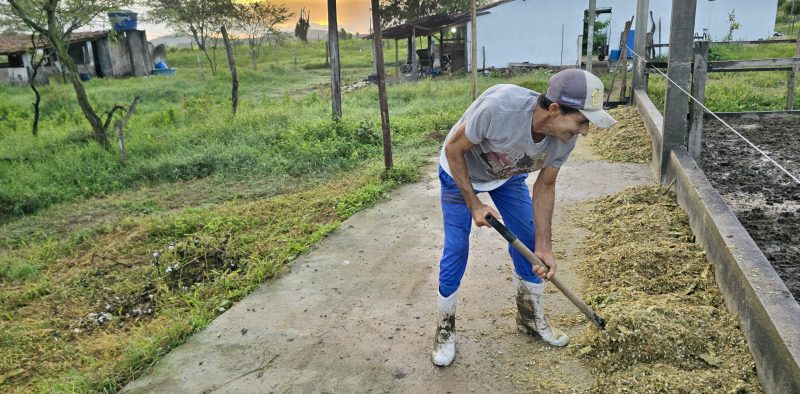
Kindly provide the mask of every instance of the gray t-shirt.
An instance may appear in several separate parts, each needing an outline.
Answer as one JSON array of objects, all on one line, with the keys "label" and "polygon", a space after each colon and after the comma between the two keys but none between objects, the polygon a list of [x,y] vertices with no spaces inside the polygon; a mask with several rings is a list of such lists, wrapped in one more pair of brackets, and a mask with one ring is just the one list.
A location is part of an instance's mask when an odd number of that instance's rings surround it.
[{"label": "gray t-shirt", "polygon": [[[474,190],[487,191],[497,188],[513,175],[538,171],[545,167],[559,167],[565,163],[577,140],[577,134],[567,145],[554,137],[547,136],[539,142],[533,141],[531,124],[539,93],[511,84],[499,84],[488,89],[472,103],[458,122],[453,126],[445,140],[445,144],[462,124],[466,123],[466,137],[475,145],[465,156],[467,166]],[[452,176],[443,148],[440,157],[440,164],[445,171]]]}]

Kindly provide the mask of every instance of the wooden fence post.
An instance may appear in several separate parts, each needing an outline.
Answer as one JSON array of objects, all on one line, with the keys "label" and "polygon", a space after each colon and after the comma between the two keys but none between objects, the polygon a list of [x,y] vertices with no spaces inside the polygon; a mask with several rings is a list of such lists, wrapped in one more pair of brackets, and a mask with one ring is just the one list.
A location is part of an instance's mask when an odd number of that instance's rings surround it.
[{"label": "wooden fence post", "polygon": [[[793,64],[788,83],[788,89],[786,109],[789,110],[793,110],[794,101],[795,97],[795,89],[796,79],[798,71],[798,66]],[[795,57],[800,57],[800,32],[797,36]]]},{"label": "wooden fence post", "polygon": [[411,65],[412,77],[414,80],[418,79],[418,65],[416,51],[416,31],[414,26],[412,26],[412,34],[410,42],[411,44],[409,48],[409,54],[411,58]]},{"label": "wooden fence post", "polygon": [[693,43],[694,27],[696,12],[697,0],[672,0],[672,7],[668,69],[667,76],[673,82],[667,83],[663,121],[663,133],[661,147],[658,157],[660,161],[658,176],[661,184],[667,184],[672,179],[667,179],[666,169],[670,159],[671,150],[678,146],[685,146],[686,118],[688,111],[688,99],[686,95],[681,89],[688,90],[690,79]]},{"label": "wooden fence post", "polygon": [[[586,66],[585,70],[591,73],[592,72],[593,58],[593,44],[594,28],[596,16],[596,0],[589,0],[589,5],[587,19],[588,24],[587,29],[586,49],[587,57]],[[579,59],[582,55],[582,47],[579,51]],[[580,67],[580,63],[578,66]]]},{"label": "wooden fence post", "polygon": [[471,24],[471,63],[472,95],[472,100],[477,99],[477,20],[477,11],[476,0],[470,0]]},{"label": "wooden fence post", "polygon": [[625,101],[627,96],[627,56],[628,48],[627,43],[630,32],[631,27],[633,23],[634,18],[632,16],[631,20],[625,23],[625,27],[622,38],[622,42],[620,46],[620,56],[619,60],[621,63],[622,73],[620,93],[619,97],[619,101]]},{"label": "wooden fence post", "polygon": [[337,12],[335,0],[328,0],[328,41],[330,49],[331,75],[332,111],[332,118],[338,121],[342,116],[340,77],[340,57],[338,39]]},{"label": "wooden fence post", "polygon": [[232,81],[231,96],[232,113],[235,117],[238,105],[238,86],[239,84],[232,46],[225,26],[223,25],[220,29],[225,45],[227,58]]},{"label": "wooden fence post", "polygon": [[[707,80],[707,63],[709,51],[709,41],[699,41],[695,45],[694,65],[692,75],[692,80],[691,93],[700,103],[704,103],[705,91]],[[690,111],[690,125],[687,138],[688,144],[688,150],[690,154],[696,161],[699,159],[702,149],[702,134],[704,114],[704,110],[699,103],[692,101],[692,105]]]},{"label": "wooden fence post", "polygon": [[637,6],[635,32],[634,51],[637,55],[634,55],[634,62],[632,84],[632,90],[641,89],[646,89],[645,75],[647,52],[647,38],[648,34],[646,30],[648,22],[647,17],[649,9],[649,0],[637,0]]},{"label": "wooden fence post", "polygon": [[371,0],[373,25],[376,26],[373,35],[373,46],[375,50],[375,59],[376,71],[378,79],[379,101],[383,139],[385,170],[390,170],[393,166],[392,149],[388,105],[385,78],[385,69],[383,53],[383,48],[380,13],[379,0]]},{"label": "wooden fence post", "polygon": [[395,45],[395,77],[399,79],[399,54],[398,39],[394,39]]}]

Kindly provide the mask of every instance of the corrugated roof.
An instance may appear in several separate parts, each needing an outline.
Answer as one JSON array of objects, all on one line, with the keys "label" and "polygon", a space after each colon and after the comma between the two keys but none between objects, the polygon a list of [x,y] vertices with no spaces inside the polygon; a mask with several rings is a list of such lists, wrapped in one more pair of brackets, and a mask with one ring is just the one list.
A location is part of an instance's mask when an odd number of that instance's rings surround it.
[{"label": "corrugated roof", "polygon": [[[32,49],[31,39],[31,35],[11,35],[7,36],[0,36],[0,54],[17,54],[27,52]],[[88,41],[108,36],[112,32],[109,30],[104,30],[102,31],[80,32],[73,32],[67,41],[69,43]],[[40,41],[39,47],[44,47],[46,42]]]},{"label": "corrugated roof", "polygon": [[[471,19],[471,12],[461,12],[450,14],[438,14],[417,19],[383,29],[381,31],[382,38],[387,39],[398,39],[411,37],[413,28],[417,36],[426,36],[450,26],[467,22]],[[501,0],[477,9],[477,16],[489,14],[488,10],[495,7],[516,0]],[[364,39],[373,39],[371,34],[364,37]]]}]

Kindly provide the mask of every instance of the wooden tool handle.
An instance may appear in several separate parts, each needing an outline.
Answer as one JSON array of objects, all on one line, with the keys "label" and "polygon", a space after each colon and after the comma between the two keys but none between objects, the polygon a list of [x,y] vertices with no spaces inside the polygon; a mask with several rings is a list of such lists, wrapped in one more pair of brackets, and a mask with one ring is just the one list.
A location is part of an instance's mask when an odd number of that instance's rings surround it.
[{"label": "wooden tool handle", "polygon": [[[518,251],[532,264],[537,265],[544,268],[545,272],[549,272],[549,267],[545,264],[526,246],[510,231],[498,220],[488,213],[485,218],[492,226],[499,233]],[[582,300],[556,278],[551,278],[550,282],[557,288],[583,313],[603,331],[605,328],[606,322],[598,315]]]}]

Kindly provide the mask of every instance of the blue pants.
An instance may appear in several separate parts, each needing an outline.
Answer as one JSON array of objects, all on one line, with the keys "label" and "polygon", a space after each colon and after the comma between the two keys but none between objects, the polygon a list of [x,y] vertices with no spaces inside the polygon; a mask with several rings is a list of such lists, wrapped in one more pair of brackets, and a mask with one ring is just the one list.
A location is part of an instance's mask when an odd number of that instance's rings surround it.
[{"label": "blue pants", "polygon": [[[441,201],[445,234],[443,254],[440,261],[439,291],[442,296],[447,297],[454,293],[458,288],[466,268],[469,248],[469,236],[472,224],[472,216],[454,179],[439,166],[439,174],[441,189]],[[535,251],[533,214],[531,197],[525,182],[527,174],[513,176],[499,188],[488,192],[501,215],[504,223],[528,248]],[[540,283],[540,279],[533,273],[531,263],[509,244],[509,251],[517,274],[527,282]]]}]

